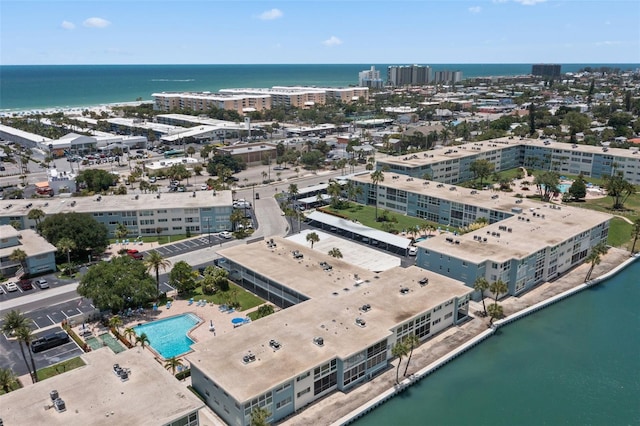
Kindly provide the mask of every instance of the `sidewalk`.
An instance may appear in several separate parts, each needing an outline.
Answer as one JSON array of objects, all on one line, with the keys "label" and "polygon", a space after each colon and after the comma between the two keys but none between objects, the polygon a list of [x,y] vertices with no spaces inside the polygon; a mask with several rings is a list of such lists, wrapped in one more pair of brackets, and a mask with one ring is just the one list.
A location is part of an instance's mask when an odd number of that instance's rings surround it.
[{"label": "sidewalk", "polygon": [[4,301],[0,305],[0,312],[8,311],[27,304],[47,299],[52,297],[69,293],[73,299],[79,297],[76,292],[79,282],[74,282],[74,283],[52,288],[35,293]]}]

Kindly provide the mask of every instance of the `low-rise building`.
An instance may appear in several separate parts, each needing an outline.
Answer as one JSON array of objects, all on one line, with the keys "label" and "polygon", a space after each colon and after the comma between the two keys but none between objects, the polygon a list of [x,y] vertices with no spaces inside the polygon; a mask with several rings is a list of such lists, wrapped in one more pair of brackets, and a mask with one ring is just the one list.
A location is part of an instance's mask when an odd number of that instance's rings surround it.
[{"label": "low-rise building", "polygon": [[[34,231],[30,229],[22,230],[16,230],[13,226],[7,225],[0,225],[0,275],[5,277],[25,273],[29,275],[34,275],[48,272],[52,272],[56,270],[55,259],[55,253],[57,249]],[[22,250],[26,254],[26,258],[22,262],[12,259],[12,255],[16,249]]]},{"label": "low-rise building", "polygon": [[[81,355],[86,365],[0,396],[0,417],[5,425],[61,425],[70,426],[128,424],[156,426],[198,426],[200,422],[200,410],[204,407],[203,403],[159,364],[135,350],[129,350],[116,355],[107,347]],[[114,363],[127,372],[126,379],[114,373]]]},{"label": "low-rise building", "polygon": [[228,270],[236,282],[279,306],[288,307],[270,316],[244,326],[210,341],[195,344],[188,358],[191,365],[192,385],[216,413],[230,425],[249,425],[252,410],[258,407],[266,408],[271,414],[269,421],[278,421],[334,391],[347,391],[388,368],[393,344],[414,333],[422,341],[467,318],[469,296],[473,291],[457,281],[416,267],[403,268],[397,267],[381,273],[377,273],[353,266],[307,247],[279,238],[221,250],[221,266]]}]

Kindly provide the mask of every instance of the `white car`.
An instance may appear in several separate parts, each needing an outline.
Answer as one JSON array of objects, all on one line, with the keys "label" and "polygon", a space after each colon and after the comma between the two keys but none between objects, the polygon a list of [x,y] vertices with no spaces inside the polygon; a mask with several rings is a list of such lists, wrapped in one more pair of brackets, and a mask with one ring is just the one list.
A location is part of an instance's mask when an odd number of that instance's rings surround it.
[{"label": "white car", "polygon": [[200,190],[205,191],[209,189],[207,184],[203,184],[200,186]]},{"label": "white car", "polygon": [[221,237],[225,239],[231,239],[232,237],[232,233],[227,231],[224,231],[219,234],[220,236]]},{"label": "white car", "polygon": [[408,255],[411,256],[416,256],[417,254],[418,248],[414,246],[410,246],[408,250]]},{"label": "white car", "polygon": [[11,292],[19,290],[18,289],[18,287],[16,283],[14,282],[7,282],[6,285],[7,291]]}]

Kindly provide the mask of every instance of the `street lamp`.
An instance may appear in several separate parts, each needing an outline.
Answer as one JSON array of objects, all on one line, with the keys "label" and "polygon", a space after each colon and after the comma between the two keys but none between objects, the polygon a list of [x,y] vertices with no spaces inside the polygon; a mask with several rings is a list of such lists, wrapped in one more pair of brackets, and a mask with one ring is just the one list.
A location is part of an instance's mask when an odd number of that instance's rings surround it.
[{"label": "street lamp", "polygon": [[210,219],[212,218],[207,217],[203,219],[207,222],[208,237],[208,241],[209,247],[211,244],[211,234]]}]

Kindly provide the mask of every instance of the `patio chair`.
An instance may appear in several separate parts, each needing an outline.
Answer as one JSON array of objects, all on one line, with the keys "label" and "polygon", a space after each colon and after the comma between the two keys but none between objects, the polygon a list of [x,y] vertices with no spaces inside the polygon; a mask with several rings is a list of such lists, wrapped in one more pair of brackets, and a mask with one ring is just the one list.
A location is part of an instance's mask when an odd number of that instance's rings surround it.
[{"label": "patio chair", "polygon": [[189,298],[188,305],[190,306],[192,305],[194,301],[192,297],[190,300]]}]

